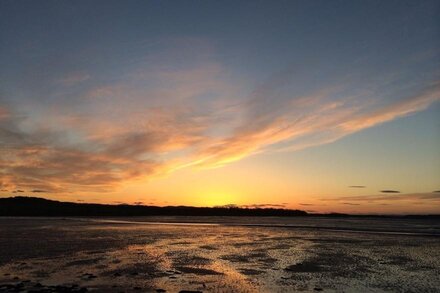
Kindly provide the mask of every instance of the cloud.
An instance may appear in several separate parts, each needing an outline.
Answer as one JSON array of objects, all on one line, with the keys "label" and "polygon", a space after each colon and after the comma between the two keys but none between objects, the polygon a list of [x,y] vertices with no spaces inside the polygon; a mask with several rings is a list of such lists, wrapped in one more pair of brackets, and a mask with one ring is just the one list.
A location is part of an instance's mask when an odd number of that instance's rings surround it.
[{"label": "cloud", "polygon": [[330,143],[355,132],[423,110],[440,99],[440,86],[438,82],[430,85],[418,93],[384,105],[380,99],[366,98],[346,96],[347,89],[342,86],[333,86],[316,91],[308,95],[292,95],[291,97],[281,89],[290,78],[281,75],[268,82],[255,91],[247,105],[247,118],[226,137],[216,139],[209,143],[202,145],[198,152],[198,157],[195,164],[204,167],[217,167],[266,150],[273,145],[277,150],[292,151],[298,150],[308,147]]},{"label": "cloud", "polygon": [[20,128],[19,121],[10,120],[0,125],[12,126],[10,131],[13,135],[3,136],[0,160],[0,186],[14,188],[19,187],[41,192],[45,191],[49,192],[72,191],[79,189],[104,191],[112,188],[116,184],[142,175],[146,176],[159,173],[164,167],[166,163],[150,158],[142,157],[142,155],[157,147],[157,143],[146,140],[135,141],[127,140],[127,145],[120,146],[120,139],[115,139],[111,141],[103,141],[93,140],[93,145],[66,146],[57,144],[57,141],[65,140],[65,136],[56,132],[38,131],[28,133]]},{"label": "cloud", "polygon": [[70,73],[64,77],[58,80],[58,82],[65,86],[69,86],[67,87],[73,86],[88,80],[91,76],[87,73],[83,72],[73,72],[71,73]]},{"label": "cloud", "polygon": [[8,118],[10,114],[8,110],[4,107],[0,107],[0,120],[2,120]]},{"label": "cloud", "polygon": [[359,185],[351,185],[353,186],[349,186],[349,188],[364,188],[367,186]]},{"label": "cloud", "polygon": [[[130,82],[122,81],[106,86],[85,87],[79,98],[87,96],[87,100],[79,101],[75,98],[81,106],[77,109],[67,103],[59,103],[50,108],[44,108],[41,114],[38,110],[40,105],[35,105],[35,111],[25,114],[15,109],[0,105],[0,186],[13,189],[18,187],[33,190],[43,190],[50,192],[97,191],[101,192],[113,190],[122,183],[142,177],[147,179],[165,174],[186,163],[188,152],[199,144],[209,140],[205,132],[210,125],[219,122],[218,116],[197,109],[200,105],[189,99],[211,90],[221,91],[224,84],[216,77],[221,70],[213,64],[209,64],[186,70],[174,71],[160,70],[145,77],[137,77],[136,83],[144,83],[153,76],[167,79],[169,83],[164,87],[137,87]],[[74,74],[70,76],[69,82],[83,80]],[[229,87],[225,86],[225,94],[229,92]],[[204,102],[202,107],[208,106]]]},{"label": "cloud", "polygon": [[341,204],[346,205],[357,206],[361,204],[357,203],[353,203],[345,202]]},{"label": "cloud", "polygon": [[43,190],[47,192],[108,191],[139,178],[148,179],[163,175],[188,166],[203,168],[218,167],[261,152],[276,151],[292,151],[332,142],[352,133],[423,110],[440,98],[440,88],[438,83],[429,84],[393,99],[381,98],[380,89],[374,93],[357,91],[355,85],[342,79],[333,78],[319,89],[313,81],[319,69],[289,67],[275,74],[248,94],[246,79],[235,78],[218,63],[198,60],[190,66],[176,66],[162,58],[149,58],[150,66],[143,63],[116,79],[107,77],[98,82],[86,73],[74,71],[63,75],[61,86],[76,88],[54,93],[50,98],[51,104],[38,99],[29,99],[25,103],[3,102],[4,98],[0,98],[0,186],[9,189]]},{"label": "cloud", "polygon": [[284,204],[259,204],[241,205],[232,204],[228,204],[226,205],[217,206],[215,207],[228,208],[238,208],[257,209],[272,208],[277,209],[281,209],[286,207],[286,205]]},{"label": "cloud", "polygon": [[356,131],[399,118],[425,109],[434,102],[440,100],[440,87],[438,82],[435,83],[420,93],[388,105],[355,118],[342,124],[341,127],[349,132]]},{"label": "cloud", "polygon": [[436,202],[440,201],[440,194],[430,193],[415,193],[401,194],[402,193],[391,196],[379,194],[379,195],[352,196],[348,196],[322,199],[320,200],[327,201],[358,202],[374,203],[402,201],[421,202],[419,201],[432,202]]},{"label": "cloud", "polygon": [[285,205],[283,204],[254,204],[250,205],[241,205],[238,207],[243,208],[251,208],[249,209],[258,208],[285,208]]},{"label": "cloud", "polygon": [[22,160],[11,162],[4,162],[0,166],[6,175],[1,180],[2,186],[42,187],[46,190],[51,191],[59,191],[64,190],[68,187],[82,186],[84,188],[88,186],[102,191],[116,183],[124,181],[142,175],[152,175],[157,172],[162,167],[162,163],[147,159],[125,158],[114,157],[103,154],[69,149],[63,149],[46,149],[38,152],[31,158],[21,150],[14,153],[18,156],[28,157],[28,160]]},{"label": "cloud", "polygon": [[394,190],[382,190],[379,192],[384,193],[400,193],[400,191]]}]

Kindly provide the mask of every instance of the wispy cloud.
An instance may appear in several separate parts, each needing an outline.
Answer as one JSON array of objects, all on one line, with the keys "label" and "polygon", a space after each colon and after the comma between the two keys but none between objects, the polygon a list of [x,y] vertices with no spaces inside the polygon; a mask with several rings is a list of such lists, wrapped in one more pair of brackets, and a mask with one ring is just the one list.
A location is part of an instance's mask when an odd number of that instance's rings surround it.
[{"label": "wispy cloud", "polygon": [[[223,84],[217,77],[219,70],[216,66],[209,64],[196,69],[168,73],[161,70],[158,75],[167,77],[168,84],[162,94],[166,92],[165,96],[158,95],[157,100],[161,97],[165,102],[158,101],[155,107],[155,93],[161,89],[131,92],[127,83],[118,83],[103,91],[89,102],[82,102],[91,108],[80,108],[78,113],[62,104],[57,105],[56,110],[42,116],[17,114],[12,110],[2,106],[0,121],[0,186],[12,189],[19,187],[29,190],[44,190],[48,192],[69,192],[90,190],[102,192],[112,190],[121,183],[141,177],[148,178],[165,174],[184,164],[193,148],[210,140],[208,133],[210,126],[218,122],[219,117],[207,111],[202,112],[197,108],[201,106],[190,99],[212,90],[221,92]],[[224,87],[224,94],[228,93],[230,87]],[[118,100],[125,98],[125,103],[119,104]],[[108,104],[115,108],[108,109]],[[91,92],[86,87],[86,93]],[[201,103],[203,108],[207,103]]]},{"label": "wispy cloud", "polygon": [[[0,161],[0,171],[2,175],[0,179],[0,185],[4,187],[17,187],[29,189],[35,192],[45,191],[61,191],[83,189],[90,187],[99,190],[104,190],[119,182],[141,175],[150,175],[155,174],[163,167],[165,163],[149,158],[141,158],[142,151],[137,152],[138,148],[143,148],[146,152],[157,147],[154,142],[130,140],[121,148],[119,139],[112,140],[110,144],[105,141],[93,141],[93,147],[89,148],[82,145],[77,146],[73,145],[67,146],[58,144],[63,138],[67,139],[66,135],[54,132],[40,131],[29,133],[20,128],[19,122],[10,119],[1,125],[10,127],[7,135],[3,135]],[[120,153],[116,155],[116,149]]]},{"label": "wispy cloud", "polygon": [[198,166],[219,166],[262,151],[275,144],[279,150],[291,151],[333,142],[345,136],[379,124],[423,110],[436,101],[440,100],[440,87],[438,82],[419,93],[398,101],[382,106],[380,100],[368,99],[364,102],[360,99],[354,101],[352,96],[345,97],[343,93],[346,89],[339,86],[320,90],[311,95],[286,97],[278,99],[273,97],[279,95],[276,87],[281,85],[288,79],[282,75],[278,80],[272,81],[269,86],[264,86],[254,93],[246,110],[249,114],[242,124],[234,129],[231,135],[217,139],[199,149]]},{"label": "wispy cloud", "polygon": [[[312,70],[289,68],[274,75],[246,96],[243,81],[231,78],[225,68],[217,63],[203,61],[189,67],[172,68],[155,63],[151,70],[145,70],[142,65],[113,82],[96,82],[89,74],[75,72],[63,78],[60,87],[79,87],[75,90],[64,90],[60,103],[50,107],[34,105],[35,111],[24,113],[5,103],[0,104],[0,186],[11,191],[18,188],[51,192],[84,190],[107,191],[133,179],[159,176],[187,166],[208,167],[218,167],[260,152],[271,151],[292,151],[332,142],[352,133],[423,110],[440,99],[440,87],[438,83],[431,84],[408,95],[389,100],[370,94],[353,90],[354,86],[339,80],[320,88],[303,86],[303,75],[315,76]],[[364,188],[360,184],[350,188]]]},{"label": "wispy cloud", "polygon": [[251,209],[268,208],[281,209],[286,207],[286,205],[284,204],[258,204],[240,205],[232,204],[229,204],[225,205],[218,206],[216,207],[231,208],[244,208]]},{"label": "wispy cloud", "polygon": [[329,198],[321,199],[324,201],[354,202],[376,203],[386,202],[405,201],[418,202],[422,201],[429,202],[436,202],[440,201],[440,195],[435,193],[407,193],[409,194],[404,194],[382,195],[383,194],[375,195],[353,196],[349,196]]},{"label": "wispy cloud", "polygon": [[281,204],[254,204],[250,205],[240,205],[241,208],[285,208],[285,205]]},{"label": "wispy cloud", "polygon": [[91,78],[90,74],[89,74],[85,72],[74,72],[70,73],[64,77],[57,80],[57,81],[63,85],[68,86],[68,87],[73,86],[90,79]]},{"label": "wispy cloud", "polygon": [[8,110],[4,107],[1,107],[0,105],[0,120],[2,120],[8,118],[10,114]]}]

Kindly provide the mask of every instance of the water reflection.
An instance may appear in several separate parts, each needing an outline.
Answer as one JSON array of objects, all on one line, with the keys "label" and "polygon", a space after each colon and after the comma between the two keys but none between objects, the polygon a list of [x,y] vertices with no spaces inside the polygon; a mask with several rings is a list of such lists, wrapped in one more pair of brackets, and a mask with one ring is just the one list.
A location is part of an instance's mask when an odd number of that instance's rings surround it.
[{"label": "water reflection", "polygon": [[[14,238],[21,247],[29,249],[30,255],[16,253],[12,260],[5,262],[0,268],[0,284],[15,284],[29,279],[31,284],[40,283],[44,286],[59,285],[81,287],[104,292],[119,291],[155,291],[159,289],[174,293],[183,290],[194,290],[212,292],[279,292],[329,290],[337,291],[348,286],[361,291],[372,286],[379,289],[392,285],[402,288],[430,289],[440,285],[439,272],[440,244],[437,238],[429,238],[404,236],[398,239],[393,235],[358,234],[354,238],[352,233],[284,228],[211,225],[167,225],[151,223],[146,225],[116,221],[62,221],[49,223],[42,220],[22,225],[22,232]],[[0,243],[4,246],[6,242],[3,238]],[[25,242],[31,240],[40,244]]]}]

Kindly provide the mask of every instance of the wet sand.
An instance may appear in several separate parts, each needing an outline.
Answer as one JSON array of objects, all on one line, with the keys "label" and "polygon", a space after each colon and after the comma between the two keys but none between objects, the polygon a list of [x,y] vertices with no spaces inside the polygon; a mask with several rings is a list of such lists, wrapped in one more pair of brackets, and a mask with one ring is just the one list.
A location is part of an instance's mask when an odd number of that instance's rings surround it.
[{"label": "wet sand", "polygon": [[0,292],[113,292],[298,292],[382,292],[386,291],[411,292],[440,292],[440,237],[436,233],[428,234],[437,228],[436,223],[424,226],[410,220],[392,225],[385,224],[387,220],[378,220],[377,229],[363,230],[360,226],[371,226],[367,221],[346,225],[336,222],[322,222],[321,226],[329,229],[319,229],[319,220],[305,220],[287,228],[285,219],[265,219],[267,225],[248,225],[262,221],[257,219],[240,219],[233,225],[225,225],[225,220],[210,220],[211,224],[171,224],[154,223],[155,219],[147,224],[137,223],[138,219],[127,221],[102,221],[98,219],[0,218]]}]

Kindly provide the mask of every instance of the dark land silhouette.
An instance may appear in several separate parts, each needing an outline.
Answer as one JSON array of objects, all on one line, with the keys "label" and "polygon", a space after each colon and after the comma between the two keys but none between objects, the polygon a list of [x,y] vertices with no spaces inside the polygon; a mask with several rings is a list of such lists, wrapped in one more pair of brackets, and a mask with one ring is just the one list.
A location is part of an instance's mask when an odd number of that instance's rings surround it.
[{"label": "dark land silhouette", "polygon": [[305,211],[277,208],[245,208],[232,206],[218,207],[169,206],[161,207],[157,206],[118,204],[119,205],[104,204],[64,202],[35,197],[17,196],[18,197],[0,198],[0,216],[24,216],[47,217],[84,216],[111,216],[115,217],[138,216],[241,216],[274,217],[318,216],[335,217],[394,217],[417,218],[440,218],[440,215],[404,215],[400,216],[390,215],[357,215],[338,213],[329,213],[325,214],[313,213],[309,213]]},{"label": "dark land silhouette", "polygon": [[202,207],[180,206],[168,206],[164,207],[121,204],[117,205],[99,204],[83,203],[63,202],[34,197],[28,197],[18,196],[20,197],[0,198],[0,216],[307,216],[307,212],[299,210],[278,209],[272,208],[254,208],[222,207]]}]

